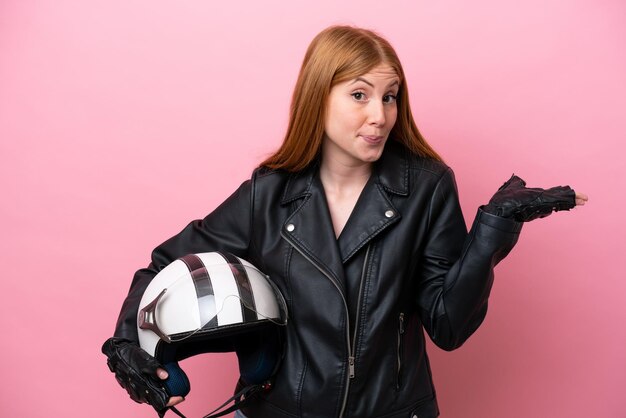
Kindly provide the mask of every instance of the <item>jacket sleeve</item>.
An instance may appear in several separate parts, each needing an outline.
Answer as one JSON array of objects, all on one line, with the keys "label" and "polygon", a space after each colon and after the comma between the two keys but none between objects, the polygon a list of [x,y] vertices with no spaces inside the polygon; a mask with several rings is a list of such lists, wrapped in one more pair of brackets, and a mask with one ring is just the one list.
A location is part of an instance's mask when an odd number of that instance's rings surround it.
[{"label": "jacket sleeve", "polygon": [[522,223],[489,214],[479,209],[468,235],[459,203],[456,185],[452,171],[448,169],[440,179],[434,190],[428,216],[429,222],[427,241],[424,245],[419,267],[419,285],[418,302],[423,325],[434,343],[445,350],[452,350],[462,345],[479,326],[486,315],[488,299],[494,278],[494,268],[513,248],[518,239]]},{"label": "jacket sleeve", "polygon": [[129,292],[122,306],[118,319],[114,336],[138,342],[137,323],[137,315],[138,307],[144,292],[153,277],[166,266],[178,258],[187,254],[214,251],[223,251],[232,253],[243,258],[248,258],[251,229],[252,197],[252,180],[247,180],[233,194],[211,213],[203,219],[192,221],[178,234],[164,242],[153,250],[149,267],[138,270],[135,274]]}]

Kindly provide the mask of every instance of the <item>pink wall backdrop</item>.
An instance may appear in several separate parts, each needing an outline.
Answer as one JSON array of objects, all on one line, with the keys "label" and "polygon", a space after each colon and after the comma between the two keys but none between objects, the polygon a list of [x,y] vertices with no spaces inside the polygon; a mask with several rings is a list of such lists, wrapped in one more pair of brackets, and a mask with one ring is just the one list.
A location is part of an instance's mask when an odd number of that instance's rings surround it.
[{"label": "pink wall backdrop", "polygon": [[[467,221],[513,171],[533,186],[568,184],[590,196],[589,205],[526,225],[515,251],[499,266],[488,317],[479,331],[460,349],[450,354],[429,346],[443,418],[626,417],[626,322],[624,266],[624,161],[626,122],[626,4],[621,0],[344,1],[109,1],[105,2],[0,0],[0,264],[2,291],[0,298],[0,417],[154,417],[151,408],[130,401],[109,372],[99,346],[112,333],[117,313],[134,271],[147,264],[151,249],[195,218],[202,217],[223,200],[282,139],[292,88],[306,47],[315,34],[332,23],[346,23],[376,29],[393,43],[405,65],[416,119],[424,134],[455,171]],[[182,363],[191,376],[193,390],[181,409],[192,417],[201,415],[229,396],[236,379],[233,355],[201,356]]]}]

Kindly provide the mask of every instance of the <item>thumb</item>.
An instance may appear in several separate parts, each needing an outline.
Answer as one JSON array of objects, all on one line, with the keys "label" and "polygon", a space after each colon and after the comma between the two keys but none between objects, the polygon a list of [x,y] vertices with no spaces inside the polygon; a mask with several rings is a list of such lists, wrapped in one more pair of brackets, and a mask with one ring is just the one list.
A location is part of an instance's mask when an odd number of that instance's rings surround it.
[{"label": "thumb", "polygon": [[157,368],[157,372],[156,370],[157,375],[160,379],[164,380],[168,378],[168,374],[166,370],[162,368]]}]

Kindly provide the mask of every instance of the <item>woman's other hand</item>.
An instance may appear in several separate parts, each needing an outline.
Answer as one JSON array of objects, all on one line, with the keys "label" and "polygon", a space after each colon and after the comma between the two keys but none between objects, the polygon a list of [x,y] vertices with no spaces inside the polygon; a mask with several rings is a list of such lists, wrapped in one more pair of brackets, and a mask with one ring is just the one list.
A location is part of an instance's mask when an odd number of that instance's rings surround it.
[{"label": "woman's other hand", "polygon": [[486,205],[481,206],[482,211],[498,216],[515,220],[519,222],[527,222],[539,218],[545,217],[556,211],[569,210],[578,205],[584,205],[588,200],[588,195],[577,193],[568,186],[558,186],[547,189],[537,188],[527,188],[525,181],[513,174],[510,179],[501,186]]}]

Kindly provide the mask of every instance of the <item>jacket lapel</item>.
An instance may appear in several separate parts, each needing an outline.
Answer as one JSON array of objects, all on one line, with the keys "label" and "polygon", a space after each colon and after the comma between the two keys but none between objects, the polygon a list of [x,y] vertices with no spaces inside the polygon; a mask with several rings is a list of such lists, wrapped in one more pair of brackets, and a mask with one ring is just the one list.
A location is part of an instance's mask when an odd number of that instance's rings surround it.
[{"label": "jacket lapel", "polygon": [[400,220],[401,217],[398,211],[389,199],[386,193],[378,183],[370,179],[363,190],[347,222],[338,239],[339,250],[343,264],[349,259],[360,249],[389,226]]},{"label": "jacket lapel", "polygon": [[339,249],[343,264],[347,262],[358,250],[362,248],[376,236],[401,219],[401,213],[393,204],[391,199],[392,195],[404,196],[408,195],[408,163],[405,149],[393,140],[389,141],[381,158],[374,166],[373,174],[361,194],[338,240]]},{"label": "jacket lapel", "polygon": [[285,192],[282,204],[295,204],[295,210],[285,222],[281,233],[298,251],[312,262],[333,280],[341,291],[345,293],[344,278],[344,271],[323,187],[319,178],[318,165],[291,178]]}]

